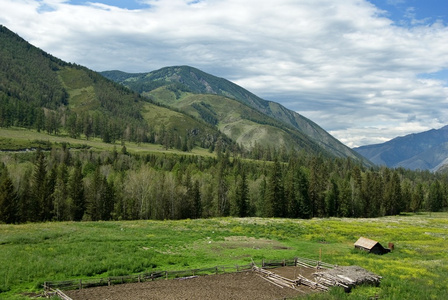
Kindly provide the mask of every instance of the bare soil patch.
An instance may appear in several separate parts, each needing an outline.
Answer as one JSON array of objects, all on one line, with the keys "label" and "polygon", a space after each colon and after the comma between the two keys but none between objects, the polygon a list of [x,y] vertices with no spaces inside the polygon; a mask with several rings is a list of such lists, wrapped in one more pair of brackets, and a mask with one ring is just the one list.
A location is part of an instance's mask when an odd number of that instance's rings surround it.
[{"label": "bare soil patch", "polygon": [[[290,298],[316,292],[302,285],[296,290],[287,287],[282,288],[274,285],[259,276],[252,271],[245,272],[203,276],[187,279],[160,280],[148,282],[117,285],[113,286],[106,286],[79,290],[67,291],[66,294],[74,300],[119,300],[160,299],[173,300],[188,299],[245,300],[251,299],[270,300]],[[270,270],[275,271],[287,278],[295,279],[293,274],[304,274],[306,268],[294,267],[284,267]],[[311,274],[316,270],[311,269]]]}]

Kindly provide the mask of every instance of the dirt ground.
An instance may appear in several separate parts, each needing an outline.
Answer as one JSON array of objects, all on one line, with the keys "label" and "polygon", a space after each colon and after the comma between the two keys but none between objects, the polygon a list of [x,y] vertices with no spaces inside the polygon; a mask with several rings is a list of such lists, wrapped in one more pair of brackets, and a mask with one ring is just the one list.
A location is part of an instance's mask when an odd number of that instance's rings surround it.
[{"label": "dirt ground", "polygon": [[[283,288],[276,286],[262,278],[255,273],[250,271],[248,272],[201,276],[194,278],[179,280],[181,279],[149,281],[141,283],[137,283],[108,286],[69,291],[64,292],[74,300],[125,300],[154,299],[177,300],[193,299],[240,300],[258,299],[263,300],[271,300],[291,298],[315,292],[303,285],[296,290],[285,287]],[[297,273],[307,277],[316,270],[294,267],[284,267],[269,270],[287,278],[295,279]]]}]

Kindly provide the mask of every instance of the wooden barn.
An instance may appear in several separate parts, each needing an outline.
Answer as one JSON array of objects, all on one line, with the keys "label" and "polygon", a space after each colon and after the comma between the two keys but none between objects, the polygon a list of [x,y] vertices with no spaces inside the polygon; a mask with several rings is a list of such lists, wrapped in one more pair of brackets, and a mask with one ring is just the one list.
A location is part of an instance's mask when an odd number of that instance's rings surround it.
[{"label": "wooden barn", "polygon": [[384,254],[390,252],[390,249],[385,248],[378,242],[367,238],[361,237],[355,242],[355,244],[354,245],[356,249],[360,249],[366,251],[370,253],[379,254]]}]

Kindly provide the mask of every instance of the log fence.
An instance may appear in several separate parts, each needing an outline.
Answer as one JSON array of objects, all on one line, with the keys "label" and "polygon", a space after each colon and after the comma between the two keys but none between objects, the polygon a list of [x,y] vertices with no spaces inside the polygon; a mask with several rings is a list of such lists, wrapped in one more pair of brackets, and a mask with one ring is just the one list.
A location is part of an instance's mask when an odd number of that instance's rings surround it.
[{"label": "log fence", "polygon": [[[166,279],[170,279],[193,278],[202,275],[221,274],[228,273],[252,271],[254,266],[256,266],[255,261],[250,264],[242,265],[235,265],[217,266],[209,268],[184,270],[178,271],[160,271],[148,273],[148,272],[135,275],[117,276],[102,278],[79,279],[63,281],[48,281],[44,283],[44,291],[68,290],[81,289],[100,286],[108,286],[126,283],[132,283]],[[278,267],[281,266],[301,266],[318,269],[325,268],[333,268],[333,265],[310,259],[295,257],[297,258],[286,260],[279,260],[267,261],[263,260],[260,265],[265,269]]]}]

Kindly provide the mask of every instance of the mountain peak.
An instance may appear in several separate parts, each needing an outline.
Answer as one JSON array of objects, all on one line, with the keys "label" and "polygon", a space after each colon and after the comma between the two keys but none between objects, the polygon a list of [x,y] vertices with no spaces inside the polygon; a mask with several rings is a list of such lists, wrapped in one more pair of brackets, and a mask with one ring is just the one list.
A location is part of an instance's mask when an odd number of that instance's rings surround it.
[{"label": "mountain peak", "polygon": [[[226,79],[212,75],[190,66],[172,66],[146,73],[132,74],[127,74],[123,77],[115,76],[109,72],[102,72],[104,76],[123,84],[133,90],[144,95],[154,95],[153,91],[164,86],[178,85],[170,89],[177,89],[178,96],[181,90],[185,92],[190,92],[196,94],[208,94],[220,96],[235,100],[274,120],[269,122],[273,123],[277,122],[286,130],[291,132],[295,131],[302,141],[296,143],[312,144],[316,147],[321,147],[323,151],[339,157],[350,157],[356,160],[360,161],[364,160],[361,156],[340,142],[312,121],[295,112],[288,109],[278,103],[262,99],[249,91]],[[165,104],[175,105],[181,105],[171,101]],[[157,101],[164,101],[162,98]]]},{"label": "mountain peak", "polygon": [[376,164],[391,167],[402,167],[411,169],[432,170],[436,170],[441,167],[441,163],[448,158],[448,153],[446,145],[448,145],[448,125],[438,129],[433,129],[419,133],[413,133],[405,136],[397,137],[387,142],[380,144],[362,146],[353,149]]}]

